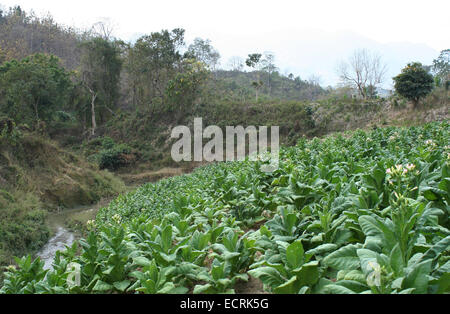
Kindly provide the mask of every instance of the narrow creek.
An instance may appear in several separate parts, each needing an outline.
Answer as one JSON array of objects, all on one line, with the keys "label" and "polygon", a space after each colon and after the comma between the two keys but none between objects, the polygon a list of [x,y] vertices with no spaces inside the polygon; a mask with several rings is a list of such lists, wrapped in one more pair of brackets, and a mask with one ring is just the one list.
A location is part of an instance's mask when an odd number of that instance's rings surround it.
[{"label": "narrow creek", "polygon": [[[56,212],[52,212],[48,213],[47,224],[51,231],[52,235],[46,244],[36,253],[36,257],[40,257],[44,263],[44,269],[51,269],[57,251],[64,250],[66,246],[71,246],[73,242],[81,238],[81,233],[70,230],[67,226],[67,222],[74,221],[85,224],[89,219],[95,219],[98,210],[103,207],[107,206],[113,198],[106,198],[93,205],[81,206]],[[157,171],[147,172],[144,176],[141,174],[128,176],[129,182],[126,182],[126,191],[130,191],[135,189],[146,182],[154,182],[164,178],[180,175],[191,171],[184,171],[179,168],[164,168]],[[131,179],[134,177],[141,179],[136,182]]]},{"label": "narrow creek", "polygon": [[86,222],[89,219],[94,219],[97,211],[100,206],[98,205],[91,205],[89,206],[82,206],[66,210],[62,210],[58,212],[49,213],[47,219],[47,223],[52,233],[52,235],[48,242],[37,252],[36,256],[41,258],[44,263],[44,269],[51,269],[53,261],[57,251],[64,250],[66,246],[71,246],[75,240],[77,240],[82,236],[77,232],[72,231],[66,226],[68,221]]}]

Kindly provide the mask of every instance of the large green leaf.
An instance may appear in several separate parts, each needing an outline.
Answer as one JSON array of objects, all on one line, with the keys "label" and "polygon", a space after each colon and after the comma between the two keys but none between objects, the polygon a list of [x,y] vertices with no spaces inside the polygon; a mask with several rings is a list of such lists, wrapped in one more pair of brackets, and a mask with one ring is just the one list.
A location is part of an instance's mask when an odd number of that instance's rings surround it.
[{"label": "large green leaf", "polygon": [[355,294],[355,292],[348,288],[340,285],[334,284],[329,284],[331,285],[326,285],[324,288],[324,293],[331,294]]},{"label": "large green leaf", "polygon": [[92,290],[96,292],[104,292],[109,291],[113,289],[113,286],[107,283],[102,281],[103,280],[98,280]]},{"label": "large green leaf", "polygon": [[395,275],[399,276],[403,275],[404,262],[402,252],[401,252],[399,244],[397,244],[391,252],[389,259],[390,263],[390,265],[394,271]]},{"label": "large green leaf", "polygon": [[297,278],[298,277],[294,276],[284,283],[278,286],[273,289],[273,292],[277,294],[297,294],[299,291],[300,290],[295,287],[298,287]]},{"label": "large green leaf", "polygon": [[345,270],[358,269],[360,265],[360,260],[357,254],[357,250],[358,246],[351,244],[341,248],[325,257],[322,261],[327,266],[334,268],[338,270]]},{"label": "large green leaf", "polygon": [[295,272],[298,279],[299,286],[312,286],[317,283],[317,282],[319,278],[319,263],[316,261],[312,261],[308,263],[303,265],[299,270]]},{"label": "large green leaf", "polygon": [[286,248],[286,257],[288,264],[288,265],[291,269],[295,269],[300,267],[304,262],[304,250],[302,245],[300,241],[295,241]]},{"label": "large green leaf", "polygon": [[285,282],[286,281],[277,270],[271,267],[261,267],[248,271],[249,272],[247,273],[253,277],[260,279],[263,283],[268,285],[272,287],[275,287]]},{"label": "large green leaf", "polygon": [[128,280],[123,280],[125,281],[115,282],[114,282],[113,286],[118,290],[122,292],[124,291],[130,286],[131,282]]},{"label": "large green leaf", "polygon": [[431,271],[431,260],[427,260],[420,263],[415,264],[413,268],[409,270],[404,279],[402,283],[402,288],[404,289],[411,288],[415,288],[414,293],[423,294],[428,292],[429,275]]}]

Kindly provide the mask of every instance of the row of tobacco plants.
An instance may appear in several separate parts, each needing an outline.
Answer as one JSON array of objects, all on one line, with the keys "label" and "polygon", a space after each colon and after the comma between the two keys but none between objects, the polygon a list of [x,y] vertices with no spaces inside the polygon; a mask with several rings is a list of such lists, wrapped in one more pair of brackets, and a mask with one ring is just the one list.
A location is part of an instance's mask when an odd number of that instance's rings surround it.
[{"label": "row of tobacco plants", "polygon": [[237,283],[243,287],[248,280],[261,280],[265,291],[273,293],[450,293],[450,147],[449,122],[427,124],[421,127],[376,129],[369,132],[359,131],[310,140],[300,140],[296,146],[282,149],[279,168],[272,173],[260,172],[263,161],[218,163],[199,168],[193,173],[145,185],[135,191],[120,196],[107,207],[100,210],[95,221],[88,221],[89,236],[63,251],[57,253],[52,270],[44,270],[42,261],[25,256],[6,269],[1,293],[234,293]]}]

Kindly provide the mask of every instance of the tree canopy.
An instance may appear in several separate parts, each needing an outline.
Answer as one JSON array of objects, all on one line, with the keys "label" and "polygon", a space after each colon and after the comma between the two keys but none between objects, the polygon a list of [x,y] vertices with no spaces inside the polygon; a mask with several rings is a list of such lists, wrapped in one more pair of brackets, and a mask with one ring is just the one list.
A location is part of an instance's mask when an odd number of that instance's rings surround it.
[{"label": "tree canopy", "polygon": [[36,123],[41,120],[49,122],[56,111],[61,109],[63,105],[69,101],[73,85],[70,79],[70,74],[60,65],[60,61],[57,57],[50,55],[36,54],[25,58],[19,61],[15,60],[3,63],[0,67],[0,111],[8,116],[18,122],[31,124]]},{"label": "tree canopy", "polygon": [[419,101],[419,100],[427,95],[432,91],[433,87],[433,76],[424,69],[421,63],[417,62],[413,62],[415,63],[410,63],[404,68],[400,74],[393,78],[395,84],[394,86],[398,94],[413,102],[416,107]]}]

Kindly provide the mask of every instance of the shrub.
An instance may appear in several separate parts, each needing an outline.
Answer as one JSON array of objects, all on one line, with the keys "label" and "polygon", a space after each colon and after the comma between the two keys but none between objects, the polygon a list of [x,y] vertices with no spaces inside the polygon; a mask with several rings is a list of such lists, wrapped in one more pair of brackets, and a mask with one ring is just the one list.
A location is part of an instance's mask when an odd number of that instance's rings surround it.
[{"label": "shrub", "polygon": [[128,145],[124,144],[119,144],[109,149],[103,150],[98,154],[99,165],[100,169],[106,169],[115,170],[130,163],[134,159],[132,156],[128,156],[131,154],[131,149]]}]

